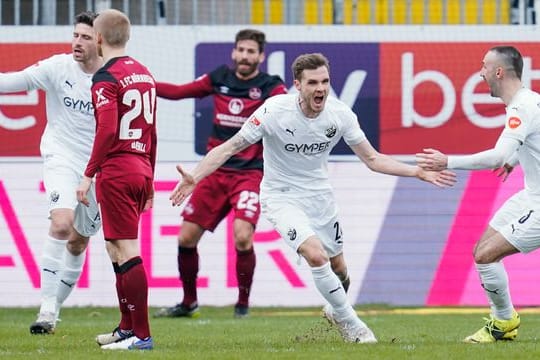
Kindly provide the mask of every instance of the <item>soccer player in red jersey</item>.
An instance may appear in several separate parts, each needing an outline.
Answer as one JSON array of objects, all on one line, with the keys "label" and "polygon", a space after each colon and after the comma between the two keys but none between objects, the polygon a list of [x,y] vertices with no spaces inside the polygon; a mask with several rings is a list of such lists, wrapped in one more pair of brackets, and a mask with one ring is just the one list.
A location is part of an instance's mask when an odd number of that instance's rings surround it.
[{"label": "soccer player in red jersey", "polygon": [[84,204],[88,203],[86,196],[93,177],[96,176],[96,195],[100,207],[106,247],[116,275],[116,286],[121,316],[120,324],[111,333],[98,335],[96,340],[103,349],[114,349],[145,350],[154,348],[148,318],[148,284],[138,242],[138,226],[141,213],[152,206],[153,196],[153,180],[156,157],[157,138],[155,117],[156,91],[154,78],[145,66],[126,54],[126,45],[130,35],[130,22],[126,15],[116,10],[105,10],[99,14],[94,23],[99,51],[105,64],[93,77],[92,96],[96,121],[96,134],[90,159],[77,192],[77,199]]},{"label": "soccer player in red jersey", "polygon": [[[177,305],[159,310],[154,316],[159,317],[195,317],[199,316],[196,282],[199,269],[199,258],[197,246],[205,230],[213,231],[226,215],[234,208],[234,231],[236,254],[236,272],[239,290],[238,300],[235,305],[234,316],[239,319],[248,315],[249,298],[256,261],[253,245],[253,234],[260,214],[259,195],[259,185],[262,178],[262,142],[250,146],[229,159],[219,170],[199,183],[190,200],[182,212],[183,220],[178,240],[178,266],[184,294],[183,301]],[[260,71],[260,64],[265,60],[264,47],[266,42],[264,32],[252,29],[243,29],[236,34],[235,43],[231,57],[234,64],[234,68],[223,65],[187,84],[179,85],[157,82],[157,95],[169,99],[201,98],[210,95],[214,95],[214,113],[212,133],[207,144],[208,151],[226,141],[236,134],[252,112],[271,96],[287,93],[287,89],[280,78]]]}]

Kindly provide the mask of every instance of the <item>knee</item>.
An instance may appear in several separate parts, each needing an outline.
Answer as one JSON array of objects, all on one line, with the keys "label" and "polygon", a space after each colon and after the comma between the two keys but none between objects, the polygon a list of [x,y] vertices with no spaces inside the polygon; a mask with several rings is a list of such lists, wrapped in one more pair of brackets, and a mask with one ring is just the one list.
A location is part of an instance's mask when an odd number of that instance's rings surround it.
[{"label": "knee", "polygon": [[180,234],[178,238],[178,245],[185,248],[193,248],[197,246],[198,245],[198,241],[199,239],[193,236],[190,236],[190,234]]},{"label": "knee", "polygon": [[252,247],[253,231],[237,231],[239,232],[235,232],[235,246],[237,250],[242,251],[248,250]]},{"label": "knee", "polygon": [[329,262],[329,258],[324,249],[320,248],[309,248],[303,250],[302,255],[306,260],[311,267],[316,267],[321,266]]},{"label": "knee", "polygon": [[488,252],[484,251],[481,249],[476,248],[473,252],[473,256],[475,264],[487,264],[493,262],[492,258]]},{"label": "knee", "polygon": [[66,245],[67,249],[72,255],[77,256],[81,255],[85,250],[87,246],[88,242],[89,239],[81,236],[79,234],[75,234],[74,238],[70,238]]},{"label": "knee", "polygon": [[73,225],[69,219],[63,218],[59,219],[55,219],[51,220],[50,230],[51,236],[55,238],[60,240],[64,240],[69,238],[73,230]]}]

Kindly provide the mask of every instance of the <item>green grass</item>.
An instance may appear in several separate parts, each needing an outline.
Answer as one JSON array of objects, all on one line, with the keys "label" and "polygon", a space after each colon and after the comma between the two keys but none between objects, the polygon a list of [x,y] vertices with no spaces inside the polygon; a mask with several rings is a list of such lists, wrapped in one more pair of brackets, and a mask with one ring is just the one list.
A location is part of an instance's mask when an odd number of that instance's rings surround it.
[{"label": "green grass", "polygon": [[382,307],[372,308],[358,308],[361,316],[372,328],[379,340],[379,344],[367,345],[343,343],[336,330],[330,327],[320,316],[320,309],[311,308],[297,309],[269,308],[253,308],[248,319],[238,320],[232,319],[232,308],[201,307],[202,316],[198,319],[151,319],[151,328],[155,343],[154,351],[138,352],[103,351],[94,342],[95,335],[112,329],[118,322],[117,308],[65,308],[55,335],[30,335],[28,329],[31,322],[35,320],[36,309],[10,308],[0,309],[0,359],[136,359],[316,359],[499,359],[540,359],[540,343],[537,338],[540,331],[540,313],[533,311],[521,311],[522,324],[517,341],[482,345],[464,344],[460,342],[463,337],[473,332],[483,324],[482,318],[488,310],[450,313],[446,312],[425,314],[409,309],[397,311]]}]

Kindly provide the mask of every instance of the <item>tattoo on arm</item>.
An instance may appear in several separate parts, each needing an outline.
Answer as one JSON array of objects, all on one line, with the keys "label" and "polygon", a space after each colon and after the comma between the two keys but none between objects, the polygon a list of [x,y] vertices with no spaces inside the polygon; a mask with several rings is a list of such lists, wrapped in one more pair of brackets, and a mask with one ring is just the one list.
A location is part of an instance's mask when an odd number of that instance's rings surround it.
[{"label": "tattoo on arm", "polygon": [[235,134],[231,139],[231,143],[234,154],[235,153],[239,152],[244,149],[251,145],[251,143],[249,142],[243,137],[238,134]]}]

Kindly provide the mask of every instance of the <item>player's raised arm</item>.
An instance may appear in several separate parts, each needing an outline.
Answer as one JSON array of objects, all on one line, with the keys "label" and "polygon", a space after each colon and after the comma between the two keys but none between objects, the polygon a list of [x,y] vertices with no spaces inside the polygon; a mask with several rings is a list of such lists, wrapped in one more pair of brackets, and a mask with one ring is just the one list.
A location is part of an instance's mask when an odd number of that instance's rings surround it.
[{"label": "player's raised arm", "polygon": [[409,177],[415,177],[423,181],[425,181],[440,187],[446,187],[453,186],[456,181],[456,173],[447,170],[439,171],[433,171],[425,170],[420,167],[408,164],[398,161],[387,155],[380,153],[373,148],[367,140],[355,145],[350,145],[353,152],[373,171],[390,175]]},{"label": "player's raised arm", "polygon": [[180,182],[178,182],[169,199],[172,201],[172,205],[175,206],[182,204],[186,197],[190,195],[198,182],[213,172],[220,167],[232,156],[248,147],[251,143],[238,133],[232,137],[232,138],[220,145],[212,149],[199,163],[193,171],[192,174],[187,173],[179,166],[176,167],[182,177]]}]

